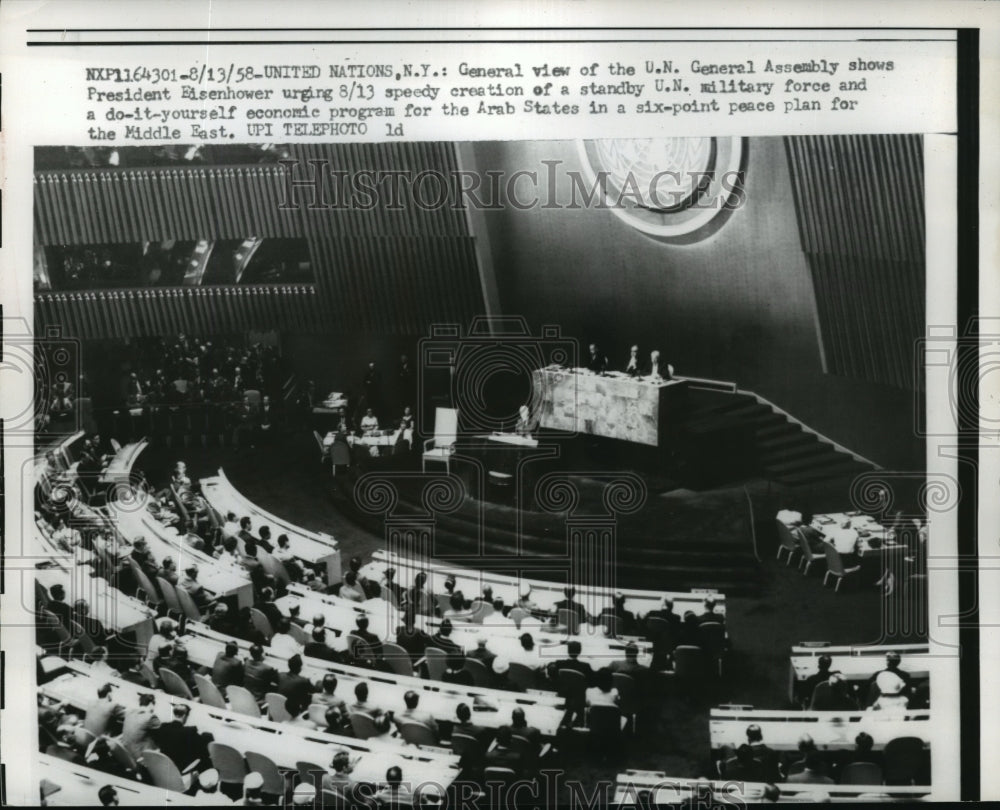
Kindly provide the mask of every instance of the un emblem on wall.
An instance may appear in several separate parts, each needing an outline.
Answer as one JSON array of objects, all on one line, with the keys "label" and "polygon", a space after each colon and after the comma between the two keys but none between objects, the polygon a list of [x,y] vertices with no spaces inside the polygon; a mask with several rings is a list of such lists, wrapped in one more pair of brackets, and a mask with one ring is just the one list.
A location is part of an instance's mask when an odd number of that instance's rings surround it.
[{"label": "un emblem on wall", "polygon": [[674,138],[585,140],[579,142],[580,155],[588,182],[602,195],[602,204],[629,225],[651,236],[667,241],[685,243],[700,241],[716,231],[744,200],[743,184],[745,176],[746,147],[741,137]]}]

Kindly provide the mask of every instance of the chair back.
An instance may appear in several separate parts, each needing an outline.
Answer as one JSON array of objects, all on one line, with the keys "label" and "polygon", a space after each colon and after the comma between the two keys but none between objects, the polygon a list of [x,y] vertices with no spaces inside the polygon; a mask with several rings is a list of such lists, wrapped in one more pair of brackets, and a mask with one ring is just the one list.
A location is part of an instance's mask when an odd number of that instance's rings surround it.
[{"label": "chair back", "polygon": [[795,535],[793,535],[788,525],[781,521],[776,519],[777,532],[780,545],[784,548],[791,552],[799,549],[799,543]]},{"label": "chair back", "polygon": [[707,670],[705,653],[701,648],[693,645],[680,645],[673,650],[674,670],[677,677],[694,680],[704,677]]},{"label": "chair back", "polygon": [[148,577],[135,560],[129,557],[128,562],[133,575],[139,586],[145,594],[148,601],[157,605],[161,603],[162,598]]},{"label": "chair back", "polygon": [[726,642],[725,628],[720,622],[701,622],[698,627],[699,646],[710,656],[714,658],[718,658],[722,656],[725,650]]},{"label": "chair back", "polygon": [[430,680],[441,680],[447,667],[447,654],[441,649],[434,647],[427,647],[425,650],[425,657],[429,674]]},{"label": "chair back", "polygon": [[294,622],[290,622],[289,627],[289,633],[296,642],[304,647],[311,642],[310,636],[305,632],[304,628]]},{"label": "chair back", "polygon": [[70,620],[71,637],[77,640],[83,653],[86,654],[92,652],[96,646],[92,638],[87,634],[82,625],[75,621]]},{"label": "chair back", "polygon": [[668,620],[661,617],[648,617],[646,623],[649,637],[657,646],[670,647],[673,641],[673,631],[671,623]]},{"label": "chair back", "polygon": [[156,579],[156,583],[169,611],[173,611],[179,614],[183,613],[175,588],[168,580],[158,576]]},{"label": "chair back", "polygon": [[434,746],[438,744],[435,736],[430,728],[421,723],[403,721],[398,723],[398,727],[401,737],[409,744],[419,746],[425,745]]},{"label": "chair back", "polygon": [[621,732],[622,724],[622,714],[619,708],[614,706],[597,705],[589,707],[587,715],[587,722],[592,739],[599,739],[603,741],[616,738]]},{"label": "chair back", "polygon": [[514,751],[521,757],[522,762],[534,765],[539,756],[539,745],[526,737],[516,734],[512,734],[510,749]]},{"label": "chair back", "polygon": [[559,693],[568,699],[582,700],[587,687],[587,677],[581,672],[575,669],[563,668],[559,668],[557,675],[557,682],[559,689]]},{"label": "chair back", "polygon": [[576,611],[563,608],[557,611],[557,624],[561,627],[565,628],[567,633],[571,635],[578,635],[580,622],[579,615]]},{"label": "chair back", "polygon": [[243,686],[231,685],[226,688],[226,692],[229,702],[230,709],[235,712],[249,716],[259,718],[262,716],[260,708],[255,698],[251,692]]},{"label": "chair back", "polygon": [[141,759],[142,764],[148,773],[153,784],[164,789],[182,793],[188,788],[177,766],[169,757],[158,751],[147,750],[142,752]]},{"label": "chair back", "polygon": [[140,664],[139,670],[149,687],[154,689],[158,689],[160,685],[157,675],[147,663]]},{"label": "chair back", "polygon": [[480,747],[480,741],[476,738],[470,735],[455,731],[451,737],[451,746],[453,753],[461,757],[474,752]]},{"label": "chair back", "polygon": [[186,618],[192,621],[201,621],[202,617],[201,611],[188,591],[183,588],[177,588],[176,593],[183,613]]},{"label": "chair back", "polygon": [[283,563],[262,548],[258,548],[257,557],[266,573],[273,576],[278,586],[282,588],[286,586],[291,582],[291,578]]},{"label": "chair back", "polygon": [[353,807],[349,799],[337,790],[323,789],[321,793],[321,807],[325,810],[331,809],[336,810],[348,810]]},{"label": "chair back", "polygon": [[923,739],[911,736],[891,739],[886,745],[883,754],[883,772],[885,784],[890,785],[903,785],[914,784],[924,764],[925,756]]},{"label": "chair back", "polygon": [[351,726],[355,737],[359,739],[364,740],[377,736],[379,733],[373,718],[368,714],[361,712],[355,712],[350,715]]},{"label": "chair back", "polygon": [[370,646],[366,640],[353,633],[348,633],[346,640],[346,647],[348,655],[354,659],[360,659],[370,657]]},{"label": "chair back", "polygon": [[622,714],[629,716],[636,714],[638,710],[638,688],[635,678],[626,673],[618,672],[612,673],[612,682],[614,687],[618,690],[620,698],[619,704]]},{"label": "chair back", "polygon": [[281,796],[285,793],[285,782],[282,772],[270,758],[256,752],[248,751],[244,754],[249,771],[259,773],[264,781],[262,789],[264,793]]},{"label": "chair back", "polygon": [[392,642],[383,642],[382,646],[384,659],[395,674],[409,677],[414,675],[412,664],[412,660],[404,648],[397,644]]},{"label": "chair back", "polygon": [[160,667],[159,672],[159,676],[162,682],[164,690],[168,693],[172,695],[194,701],[194,696],[185,681],[178,675],[167,667]]},{"label": "chair back", "polygon": [[514,622],[517,629],[520,629],[522,621],[526,618],[530,616],[530,613],[522,608],[518,607],[513,607],[509,614],[509,618]]},{"label": "chair back", "polygon": [[326,704],[313,703],[308,706],[307,715],[308,720],[318,727],[321,731],[327,729],[326,713],[329,708]]},{"label": "chair back", "polygon": [[327,447],[324,443],[323,438],[318,431],[314,430],[313,429],[312,433],[322,456],[328,456],[329,452]]},{"label": "chair back", "polygon": [[221,743],[212,742],[207,745],[212,766],[218,771],[220,783],[229,784],[234,784],[242,786],[243,782],[249,771],[242,755],[235,748]]},{"label": "chair back", "polygon": [[106,737],[108,747],[112,757],[120,767],[130,774],[134,774],[137,770],[137,762],[133,756],[117,739],[110,737]]},{"label": "chair back", "polygon": [[194,672],[193,676],[198,694],[198,698],[201,703],[219,709],[228,709],[227,703],[219,690],[209,677]]},{"label": "chair back", "polygon": [[263,612],[256,608],[251,608],[249,612],[252,625],[258,631],[269,641],[274,634],[274,631],[268,618]]},{"label": "chair back", "polygon": [[881,785],[883,780],[882,768],[878,764],[870,762],[852,762],[845,766],[841,773],[839,783],[843,785]]},{"label": "chair back", "polygon": [[489,766],[484,769],[484,784],[491,784],[499,783],[505,785],[509,785],[515,782],[517,778],[515,771],[509,768],[494,766]]},{"label": "chair back", "polygon": [[491,675],[484,662],[478,659],[466,656],[465,660],[464,669],[472,675],[475,687],[490,687],[492,680]]},{"label": "chair back", "polygon": [[268,713],[269,719],[274,722],[286,722],[292,719],[292,715],[287,711],[286,704],[286,699],[284,695],[274,692],[268,692],[265,696],[265,702]]},{"label": "chair back", "polygon": [[471,610],[470,621],[479,624],[483,623],[484,619],[493,614],[494,610],[492,604],[479,600],[474,600],[471,605]]},{"label": "chair back", "polygon": [[811,561],[819,557],[813,553],[808,541],[802,532],[798,532],[795,536],[798,541],[798,545],[806,561]]},{"label": "chair back", "polygon": [[842,557],[835,547],[829,543],[823,543],[823,549],[827,564],[827,568],[830,573],[839,577],[844,577],[846,572]]},{"label": "chair back", "polygon": [[453,446],[456,440],[458,431],[458,409],[436,407],[435,412],[434,445],[436,448]]},{"label": "chair back", "polygon": [[351,462],[351,454],[350,447],[345,441],[338,439],[331,445],[330,452],[332,463],[335,466],[343,465],[350,466]]},{"label": "chair back", "polygon": [[537,688],[537,680],[536,673],[529,667],[523,664],[516,662],[510,662],[507,675],[510,681],[516,685],[524,689],[533,689]]}]

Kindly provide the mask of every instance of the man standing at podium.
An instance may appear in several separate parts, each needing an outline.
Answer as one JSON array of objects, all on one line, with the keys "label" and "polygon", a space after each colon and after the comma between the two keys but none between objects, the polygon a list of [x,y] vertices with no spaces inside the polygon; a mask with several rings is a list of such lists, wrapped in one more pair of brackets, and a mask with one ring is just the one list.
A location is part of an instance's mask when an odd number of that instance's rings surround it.
[{"label": "man standing at podium", "polygon": [[586,367],[591,371],[598,374],[603,373],[607,370],[608,364],[607,358],[600,352],[596,343],[589,344],[589,350]]},{"label": "man standing at podium", "polygon": [[536,421],[531,415],[529,407],[526,404],[519,407],[519,417],[515,427],[515,433],[519,436],[526,438],[530,438],[533,431],[536,426]]}]

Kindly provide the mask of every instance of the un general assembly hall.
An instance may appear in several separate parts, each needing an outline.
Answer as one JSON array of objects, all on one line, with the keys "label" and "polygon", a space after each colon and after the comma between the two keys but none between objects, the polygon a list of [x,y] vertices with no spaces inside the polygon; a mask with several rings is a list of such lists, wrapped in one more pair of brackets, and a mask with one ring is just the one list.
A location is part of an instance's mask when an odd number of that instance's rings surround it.
[{"label": "un general assembly hall", "polygon": [[804,801],[915,801],[932,797],[932,714],[927,595],[928,519],[922,343],[926,338],[925,142],[919,135],[862,135],[601,140],[37,147],[34,168],[34,515],[24,523],[33,566],[38,723],[32,766],[47,805],[308,805],[314,807],[685,807]]}]

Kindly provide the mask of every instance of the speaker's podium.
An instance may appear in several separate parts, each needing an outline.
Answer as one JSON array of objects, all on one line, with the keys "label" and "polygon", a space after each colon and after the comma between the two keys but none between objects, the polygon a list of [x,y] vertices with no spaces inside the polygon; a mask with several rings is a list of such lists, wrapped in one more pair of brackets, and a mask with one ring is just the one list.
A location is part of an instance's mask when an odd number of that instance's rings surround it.
[{"label": "speaker's podium", "polygon": [[543,428],[584,435],[598,436],[667,450],[686,410],[688,381],[645,377],[632,377],[620,372],[597,374],[585,369],[568,369],[556,366],[550,366],[533,372],[534,398],[540,405],[538,417]]},{"label": "speaker's podium", "polygon": [[538,439],[515,433],[495,432],[491,434],[469,437],[462,442],[462,451],[478,459],[482,465],[483,498],[502,503],[517,503],[520,495],[518,490],[527,488],[528,479],[523,475],[523,466],[532,456],[541,454],[548,455],[547,450],[540,450]]}]

